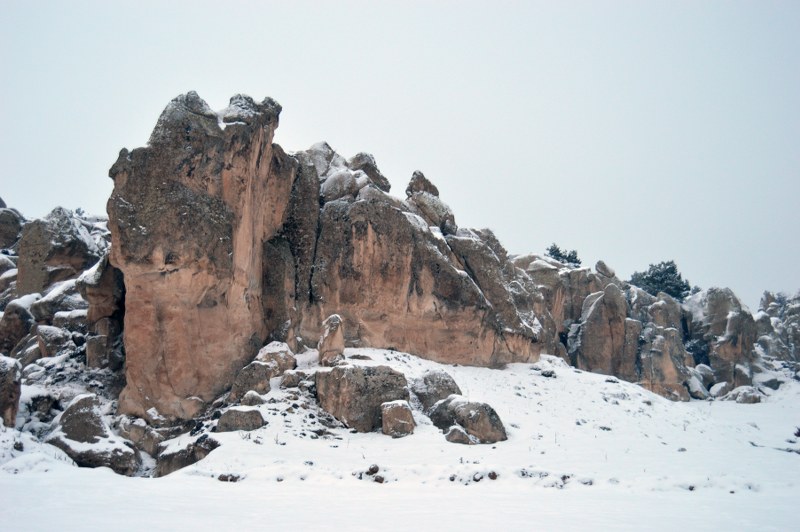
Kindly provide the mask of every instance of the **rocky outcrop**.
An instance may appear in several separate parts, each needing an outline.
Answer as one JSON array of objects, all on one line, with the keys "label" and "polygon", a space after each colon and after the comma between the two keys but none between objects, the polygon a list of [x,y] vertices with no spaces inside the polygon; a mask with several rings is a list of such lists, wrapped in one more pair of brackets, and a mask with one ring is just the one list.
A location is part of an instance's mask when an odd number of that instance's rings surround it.
[{"label": "rocky outcrop", "polygon": [[[269,98],[259,103],[246,96],[235,95],[226,109],[216,113],[193,92],[174,99],[163,112],[146,147],[122,152],[110,172],[115,184],[108,206],[112,245],[108,263],[98,268],[89,300],[87,360],[107,360],[90,353],[109,353],[123,328],[110,318],[124,314],[124,352],[127,384],[120,398],[120,412],[147,417],[152,413],[175,420],[191,418],[233,385],[236,377],[267,341],[286,342],[292,349],[318,344],[323,364],[334,364],[345,347],[392,348],[448,363],[500,366],[512,362],[535,362],[541,352],[558,354],[582,368],[631,379],[670,396],[685,396],[693,364],[708,362],[717,383],[748,384],[747,372],[757,371],[752,361],[753,329],[743,311],[722,337],[691,317],[691,313],[666,295],[654,297],[620,280],[612,268],[600,260],[593,271],[534,255],[510,257],[491,231],[461,228],[434,184],[419,171],[412,176],[404,200],[388,196],[389,184],[371,155],[359,153],[348,161],[324,142],[290,155],[272,142],[281,107]],[[338,315],[338,329],[327,318]]]},{"label": "rocky outcrop", "polygon": [[[324,330],[323,319],[336,312],[342,320],[344,345],[390,347],[448,362],[487,365],[535,361],[541,351],[556,347],[545,303],[529,276],[516,268],[490,232],[459,230],[450,209],[439,197],[438,189],[419,171],[410,179],[405,202],[387,195],[390,184],[370,155],[361,153],[346,161],[324,142],[290,156],[271,143],[281,106],[268,98],[259,104],[246,96],[235,96],[226,110],[215,113],[193,92],[174,99],[161,115],[147,147],[122,152],[109,172],[115,183],[108,207],[112,245],[109,263],[124,281],[124,328],[127,385],[120,399],[121,412],[144,416],[151,407],[169,418],[190,418],[233,383],[235,375],[269,339],[287,342],[292,347],[313,344]],[[99,344],[105,335],[91,328],[96,318],[113,314],[111,306],[88,293],[90,332]]]},{"label": "rocky outcrop", "polygon": [[109,467],[118,473],[130,476],[137,471],[141,463],[140,455],[123,440],[115,435],[103,418],[103,405],[94,394],[84,394],[74,398],[59,417],[54,422],[56,428],[46,441],[62,450],[81,467]]},{"label": "rocky outcrop", "polygon": [[101,252],[88,230],[71,211],[58,207],[43,219],[35,220],[24,226],[18,246],[19,257],[18,268],[17,290],[20,295],[42,292],[49,286],[58,281],[75,278],[99,259]]},{"label": "rocky outcrop", "polygon": [[393,401],[409,399],[406,377],[400,373],[387,366],[364,367],[348,365],[341,365],[328,370],[321,370],[316,373],[316,382],[317,396],[321,407],[347,426],[360,432],[370,432],[382,428],[382,404]]},{"label": "rocky outcrop", "polygon": [[192,418],[208,402],[230,386],[237,372],[251,359],[267,337],[263,308],[262,280],[266,269],[259,249],[283,227],[298,163],[271,142],[281,108],[271,98],[258,103],[242,95],[233,96],[227,109],[215,114],[194,92],[175,98],[161,114],[147,147],[122,152],[110,171],[115,187],[107,205],[112,242],[110,263],[123,272],[126,292],[124,317],[127,385],[120,398],[120,412],[143,416],[154,406],[162,416],[177,418]]},{"label": "rocky outcrop", "polygon": [[0,355],[0,421],[7,427],[14,427],[19,406],[19,402],[21,391],[21,365],[17,360]]},{"label": "rocky outcrop", "polygon": [[756,357],[754,347],[757,336],[757,327],[754,319],[730,289],[712,288],[694,295],[687,299],[685,305],[687,309],[687,336],[696,348],[692,349],[695,362],[708,364],[714,372],[717,382],[729,382],[734,388],[752,384],[753,371],[758,371],[754,364]]},{"label": "rocky outcrop", "polygon": [[603,291],[591,295],[584,300],[580,323],[572,328],[569,335],[569,351],[572,364],[579,368],[609,375],[620,376],[630,381],[636,378],[635,351],[631,352],[631,345],[625,342],[635,336],[638,341],[638,334],[631,333],[638,327],[634,322],[627,320],[628,304],[622,292],[616,284],[608,284]]},{"label": "rocky outcrop", "polygon": [[757,343],[766,356],[779,360],[796,363],[800,361],[800,292],[792,298],[780,293],[765,292],[761,300],[756,320],[758,338]]}]

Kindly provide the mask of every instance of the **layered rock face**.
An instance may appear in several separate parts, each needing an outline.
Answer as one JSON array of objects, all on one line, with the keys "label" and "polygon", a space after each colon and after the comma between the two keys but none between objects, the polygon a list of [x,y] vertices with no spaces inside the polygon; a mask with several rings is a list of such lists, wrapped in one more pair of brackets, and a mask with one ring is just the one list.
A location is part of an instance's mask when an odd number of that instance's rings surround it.
[{"label": "layered rock face", "polygon": [[124,328],[127,386],[119,400],[121,412],[144,416],[151,407],[168,418],[190,418],[232,384],[235,375],[267,340],[314,345],[323,331],[323,320],[334,313],[341,317],[345,345],[395,348],[443,361],[485,365],[537,360],[540,352],[556,345],[544,300],[529,277],[514,266],[492,233],[459,229],[449,208],[438,196],[438,190],[419,172],[413,176],[405,201],[386,195],[390,185],[371,156],[362,153],[347,161],[324,143],[290,156],[272,142],[281,106],[269,99],[257,103],[245,96],[234,96],[228,108],[216,114],[193,92],[174,99],[162,113],[147,147],[122,152],[109,173],[116,183],[108,207],[112,244],[109,263],[121,271],[125,290]]}]

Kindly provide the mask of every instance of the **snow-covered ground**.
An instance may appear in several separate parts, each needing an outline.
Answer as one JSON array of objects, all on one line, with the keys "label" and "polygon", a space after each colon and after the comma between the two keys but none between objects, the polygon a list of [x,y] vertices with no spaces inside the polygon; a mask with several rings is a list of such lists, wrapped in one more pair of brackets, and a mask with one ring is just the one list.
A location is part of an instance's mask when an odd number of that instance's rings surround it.
[{"label": "snow-covered ground", "polygon": [[[305,395],[276,386],[263,398],[275,400],[259,407],[269,424],[258,431],[212,434],[223,445],[196,464],[159,479],[121,477],[108,470],[78,469],[57,449],[13,430],[0,431],[0,530],[67,530],[103,527],[118,530],[200,530],[266,527],[274,529],[367,530],[475,530],[497,525],[510,530],[673,530],[677,527],[699,530],[793,530],[798,525],[794,510],[800,490],[800,383],[788,382],[760,404],[749,405],[723,401],[675,403],[619,380],[576,370],[547,355],[537,365],[515,364],[501,370],[441,365],[398,352],[367,349],[347,349],[346,356],[365,355],[373,359],[356,364],[388,364],[412,378],[429,369],[443,369],[452,375],[467,398],[492,404],[504,423],[510,439],[497,444],[468,446],[448,443],[426,417],[415,411],[417,427],[413,435],[397,440],[378,433],[359,434],[319,425],[318,407]],[[314,353],[299,357],[301,367],[313,365]],[[372,464],[379,466],[376,475],[365,474]],[[220,482],[219,476],[238,478],[238,482]],[[23,443],[23,453],[12,449],[15,441]]]}]

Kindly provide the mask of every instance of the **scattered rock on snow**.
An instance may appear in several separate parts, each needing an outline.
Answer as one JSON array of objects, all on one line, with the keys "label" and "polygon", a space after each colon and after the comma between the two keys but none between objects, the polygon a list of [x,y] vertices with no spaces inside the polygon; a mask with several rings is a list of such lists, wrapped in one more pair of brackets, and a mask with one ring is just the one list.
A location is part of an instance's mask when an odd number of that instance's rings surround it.
[{"label": "scattered rock on snow", "polygon": [[62,414],[54,420],[55,429],[47,438],[46,442],[60,448],[81,467],[109,467],[118,473],[131,476],[139,469],[141,462],[140,455],[132,447],[130,443],[115,435],[103,418],[103,405],[95,394],[82,394],[73,399]]}]

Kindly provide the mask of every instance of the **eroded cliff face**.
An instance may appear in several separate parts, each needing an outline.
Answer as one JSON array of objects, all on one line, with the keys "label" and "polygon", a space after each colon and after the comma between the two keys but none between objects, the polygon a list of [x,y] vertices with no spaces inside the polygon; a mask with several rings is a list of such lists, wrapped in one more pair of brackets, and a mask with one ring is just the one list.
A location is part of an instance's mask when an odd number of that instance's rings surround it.
[{"label": "eroded cliff face", "polygon": [[112,236],[110,262],[122,271],[126,290],[125,335],[127,385],[120,398],[120,411],[142,416],[153,406],[161,416],[189,418],[230,385],[235,372],[248,363],[268,335],[262,308],[262,276],[264,268],[260,251],[263,243],[282,227],[297,164],[271,143],[281,107],[269,98],[258,104],[248,97],[234,96],[228,108],[216,114],[193,92],[172,100],[162,114],[147,146],[130,152],[123,150],[110,172],[115,188],[108,202],[109,226]]},{"label": "eroded cliff face", "polygon": [[347,161],[324,143],[290,156],[272,142],[281,107],[269,98],[260,103],[237,94],[226,110],[214,112],[193,92],[174,99],[161,115],[147,147],[122,152],[109,173],[116,183],[107,207],[112,241],[110,263],[122,272],[125,288],[124,335],[127,385],[120,398],[120,412],[147,417],[190,418],[231,385],[234,376],[268,340],[286,341],[293,347],[316,344],[325,318],[334,313],[342,316],[348,346],[391,347],[445,362],[487,365],[536,361],[541,350],[556,345],[544,300],[529,276],[514,266],[492,233],[459,229],[448,206],[438,196],[438,189],[417,171],[403,200],[388,195],[389,184],[370,155],[361,153]]}]

